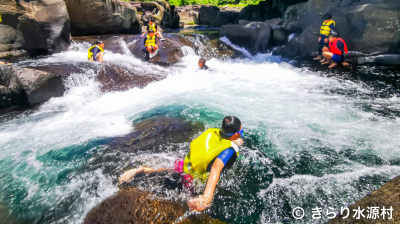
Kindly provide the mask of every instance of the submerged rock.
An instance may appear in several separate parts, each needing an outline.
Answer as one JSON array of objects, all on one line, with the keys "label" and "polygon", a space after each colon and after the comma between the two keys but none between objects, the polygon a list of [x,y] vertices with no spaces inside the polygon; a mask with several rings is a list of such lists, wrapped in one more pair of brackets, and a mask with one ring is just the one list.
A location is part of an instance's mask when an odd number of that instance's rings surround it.
[{"label": "submerged rock", "polygon": [[156,117],[158,118],[153,118],[140,122],[134,126],[134,131],[126,136],[115,138],[110,144],[110,149],[115,150],[131,152],[142,150],[149,150],[161,145],[171,143],[175,143],[190,142],[194,133],[203,130],[203,125],[199,123],[192,123],[183,119],[167,117]]},{"label": "submerged rock", "polygon": [[[400,224],[400,176],[397,176],[387,183],[378,189],[352,205],[348,208],[351,214],[352,213],[359,208],[358,207],[365,210],[363,215],[367,215],[367,207],[379,207],[379,217],[375,219],[362,218],[358,219],[351,215],[344,219],[342,218],[346,216],[347,210],[342,214],[337,215],[334,219],[332,219],[327,223],[332,224]],[[392,205],[393,210],[391,219],[388,219],[390,215],[386,214],[385,219],[380,214],[383,207],[389,210]]]},{"label": "submerged rock", "polygon": [[0,0],[1,10],[1,15],[2,21],[0,24],[0,58],[7,58],[20,57],[29,55],[34,56],[53,53],[61,51],[65,45],[69,44],[70,38],[70,21],[64,0],[21,1]]},{"label": "submerged rock", "polygon": [[188,209],[184,207],[180,203],[168,200],[155,199],[150,193],[142,192],[134,188],[123,188],[116,194],[108,198],[92,209],[86,216],[83,223],[86,224],[168,224],[172,223],[185,224],[208,224],[223,223],[218,220],[210,218],[207,214],[194,214],[183,217]]}]

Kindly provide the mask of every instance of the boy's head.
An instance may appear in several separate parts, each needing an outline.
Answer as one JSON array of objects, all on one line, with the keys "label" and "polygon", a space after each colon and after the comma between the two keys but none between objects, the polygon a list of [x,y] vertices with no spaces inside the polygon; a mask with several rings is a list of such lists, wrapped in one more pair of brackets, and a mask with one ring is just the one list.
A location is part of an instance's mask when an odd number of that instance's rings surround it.
[{"label": "boy's head", "polygon": [[332,15],[327,13],[328,14],[326,14],[322,17],[325,22],[327,22],[332,19]]},{"label": "boy's head", "polygon": [[154,34],[154,30],[150,29],[149,31],[148,29],[148,33],[150,36],[154,36],[155,32]]},{"label": "boy's head", "polygon": [[148,22],[150,26],[151,25],[154,23],[154,19],[152,18],[150,18]]},{"label": "boy's head", "polygon": [[201,68],[205,66],[206,60],[203,58],[201,58],[198,63],[199,67]]},{"label": "boy's head", "polygon": [[99,40],[96,42],[96,45],[102,48],[104,48],[105,45],[103,41]]},{"label": "boy's head", "polygon": [[337,38],[339,38],[339,33],[337,29],[335,27],[334,29],[330,31],[329,36],[329,41],[332,42]]},{"label": "boy's head", "polygon": [[227,116],[223,119],[222,124],[222,132],[226,135],[230,136],[230,140],[234,140],[238,139],[242,135],[240,131],[242,130],[241,122],[238,117],[232,116]]}]

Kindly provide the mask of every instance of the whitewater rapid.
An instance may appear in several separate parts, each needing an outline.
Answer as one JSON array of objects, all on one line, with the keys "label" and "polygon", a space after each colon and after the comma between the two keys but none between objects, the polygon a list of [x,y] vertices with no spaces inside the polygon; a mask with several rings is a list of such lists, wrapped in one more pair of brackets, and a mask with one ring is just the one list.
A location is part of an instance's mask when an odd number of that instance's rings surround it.
[{"label": "whitewater rapid", "polygon": [[[267,175],[274,175],[271,166],[274,157],[280,157],[287,163],[297,162],[303,155],[303,151],[310,151],[320,147],[326,147],[337,153],[351,148],[357,154],[367,153],[385,161],[380,165],[371,165],[341,157],[339,164],[321,174],[314,175],[310,173],[278,178],[273,177],[273,183],[262,183],[257,195],[265,206],[257,222],[281,222],[280,218],[270,213],[275,205],[276,189],[286,188],[285,194],[295,207],[300,202],[309,200],[310,191],[315,191],[315,186],[330,182],[340,182],[342,186],[326,184],[324,190],[329,194],[334,191],[344,192],[357,190],[350,185],[362,176],[381,175],[390,178],[399,174],[399,166],[391,162],[400,158],[400,118],[380,115],[360,108],[359,104],[363,102],[399,111],[400,100],[396,95],[385,98],[370,98],[371,88],[364,84],[334,77],[325,77],[304,68],[296,68],[290,64],[268,54],[261,54],[242,59],[219,60],[213,59],[207,61],[208,70],[200,70],[197,64],[199,58],[190,47],[182,47],[186,55],[179,63],[167,68],[145,63],[133,56],[128,49],[123,54],[106,51],[104,59],[106,63],[146,72],[158,71],[167,76],[164,80],[153,82],[142,89],[134,88],[127,91],[102,93],[93,70],[73,74],[64,82],[68,89],[63,96],[51,99],[29,114],[21,114],[15,118],[0,124],[0,178],[2,183],[0,197],[10,208],[20,212],[26,207],[29,212],[20,216],[32,222],[80,223],[91,208],[118,190],[112,183],[114,177],[106,176],[99,170],[78,173],[74,171],[88,159],[51,161],[52,153],[68,148],[88,145],[94,140],[125,135],[133,131],[133,122],[143,114],[158,108],[173,108],[176,115],[203,123],[206,128],[219,127],[221,119],[227,115],[234,115],[240,118],[247,137],[254,138],[246,142],[246,146],[242,151],[243,160],[238,163],[245,165],[254,162],[265,168]],[[69,63],[86,62],[86,51],[90,43],[75,43],[68,51],[40,59],[39,63],[47,64],[64,62]],[[79,196],[72,202],[69,212],[58,218],[47,218],[45,213],[77,191]],[[234,186],[248,181],[246,176],[229,173],[227,178],[221,182],[221,186],[242,191]],[[57,180],[59,173],[72,169],[68,182],[59,183]],[[328,155],[317,152],[310,156],[323,163]],[[17,192],[22,199],[15,202],[9,199],[11,192]],[[330,91],[351,91],[352,96]],[[303,193],[297,199],[293,194],[301,189]],[[343,204],[348,200],[343,198],[337,204]],[[25,66],[35,62],[25,61]],[[239,210],[231,208],[227,213]],[[130,45],[121,40],[123,46]],[[89,154],[97,153],[94,148]],[[361,197],[362,192],[353,197]],[[281,172],[286,172],[286,165]]]}]

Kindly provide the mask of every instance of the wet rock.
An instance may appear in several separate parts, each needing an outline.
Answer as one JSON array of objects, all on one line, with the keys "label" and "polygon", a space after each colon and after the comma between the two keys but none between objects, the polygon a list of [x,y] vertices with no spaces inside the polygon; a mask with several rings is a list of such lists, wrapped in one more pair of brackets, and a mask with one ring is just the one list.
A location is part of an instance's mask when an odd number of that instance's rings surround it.
[{"label": "wet rock", "polygon": [[[348,208],[351,213],[359,207],[366,210],[368,206],[369,207],[379,207],[379,217],[375,219],[362,218],[358,219],[354,216],[349,215],[346,219],[341,218],[346,216],[347,210],[344,211],[344,214],[340,214],[335,217],[328,222],[330,224],[400,224],[400,176],[397,176],[387,183],[378,189],[352,205]],[[389,210],[392,205],[393,210],[391,219],[388,219],[390,215],[386,215],[385,220],[380,214],[383,207]],[[367,215],[366,211],[362,212]]]},{"label": "wet rock", "polygon": [[142,192],[134,188],[126,188],[119,191],[119,192],[105,200],[89,212],[84,220],[84,224],[167,224],[171,223],[186,224],[191,224],[195,223],[200,224],[204,224],[223,223],[215,219],[211,219],[208,215],[203,214],[192,215],[181,218],[186,212],[187,208],[183,207],[182,204],[169,200],[155,199],[150,193]]},{"label": "wet rock", "polygon": [[121,67],[115,66],[108,65],[110,66],[105,66],[100,70],[98,74],[97,79],[102,85],[101,89],[103,92],[114,91],[124,91],[136,87],[143,88],[150,83],[154,81],[158,81],[163,79],[166,77],[156,75],[140,73],[141,72],[134,72],[130,70]]},{"label": "wet rock", "polygon": [[396,55],[380,55],[376,56],[360,57],[358,59],[358,64],[370,64],[389,65],[400,65],[400,55],[394,54]]},{"label": "wet rock", "polygon": [[243,25],[245,25],[252,22],[248,20],[240,20],[239,19],[238,24]]},{"label": "wet rock", "polygon": [[110,145],[110,149],[115,150],[131,152],[142,150],[150,150],[158,146],[168,143],[175,143],[190,142],[192,135],[204,128],[202,124],[189,122],[179,118],[157,117],[139,123],[134,126],[134,131],[126,136],[115,138]]},{"label": "wet rock", "polygon": [[64,0],[66,3],[68,12],[71,22],[71,33],[73,36],[92,35],[115,34],[133,34],[141,32],[141,26],[140,21],[137,17],[137,12],[136,7],[127,2],[116,0]]},{"label": "wet rock", "polygon": [[266,19],[264,23],[268,24],[272,26],[282,25],[283,24],[283,20],[280,18],[272,18],[274,19],[267,20]]},{"label": "wet rock", "polygon": [[271,26],[266,24],[263,22],[251,22],[251,23],[244,25],[237,24],[233,25],[225,25],[221,27],[220,37],[227,37],[232,43],[244,48],[248,50],[251,54],[264,53],[268,51],[272,47],[271,38]]},{"label": "wet rock", "polygon": [[305,30],[302,34],[298,35],[297,35],[290,41],[285,45],[280,47],[273,51],[273,55],[280,55],[286,58],[292,58],[295,56],[310,56],[311,54],[312,53],[317,52],[318,48],[318,42],[315,42],[319,39],[318,38],[314,33],[314,29],[311,25],[309,28]]},{"label": "wet rock", "polygon": [[[23,107],[31,107],[37,104],[43,103],[53,97],[58,97],[63,95],[65,91],[65,88],[63,84],[62,76],[57,74],[53,74],[43,71],[13,66],[0,66],[0,84],[9,89],[7,94],[0,94],[0,96],[6,96],[10,98],[13,105]],[[7,91],[4,87],[2,91]]]},{"label": "wet rock", "polygon": [[34,56],[59,52],[70,42],[70,22],[65,3],[61,0],[24,1],[20,1],[0,0],[2,21],[0,24],[0,58],[9,58],[20,57],[29,55]]},{"label": "wet rock", "polygon": [[162,42],[158,38],[156,42],[159,47],[158,53],[153,59],[146,60],[146,56],[144,42],[143,43],[144,37],[131,37],[130,42],[137,40],[134,44],[129,47],[130,50],[134,56],[144,61],[148,61],[148,62],[164,66],[168,66],[173,64],[179,62],[183,55],[181,48],[182,44],[176,36],[165,34],[164,37],[167,40]]},{"label": "wet rock", "polygon": [[299,27],[297,21],[293,21],[289,23],[285,28],[285,30],[286,30],[288,34],[296,33],[297,34],[301,34],[303,31],[301,27]]},{"label": "wet rock", "polygon": [[[387,54],[399,54],[400,44],[400,39],[399,28],[400,6],[399,1],[391,1],[369,0],[354,2],[354,4],[345,1],[340,4],[344,7],[339,7],[340,1],[316,0],[310,0],[301,6],[297,12],[297,20],[291,22],[293,25],[286,29],[291,33],[299,33],[301,29],[303,31],[298,40],[300,46],[299,51],[295,51],[293,55],[286,53],[296,46],[292,43],[288,43],[289,48],[284,48],[288,51],[282,51],[282,54],[292,58],[305,55],[310,55],[317,51],[319,29],[322,24],[322,20],[321,16],[326,13],[331,14],[336,23],[336,26],[339,30],[340,35],[345,41],[348,47],[349,51],[354,51],[366,54],[378,53]],[[318,35],[315,37],[311,36],[310,33]],[[277,54],[281,51],[277,49]],[[314,42],[306,41],[309,39]]]},{"label": "wet rock", "polygon": [[286,44],[288,41],[288,35],[285,29],[283,28],[279,28],[275,29],[272,29],[272,42],[273,46],[280,46]]}]

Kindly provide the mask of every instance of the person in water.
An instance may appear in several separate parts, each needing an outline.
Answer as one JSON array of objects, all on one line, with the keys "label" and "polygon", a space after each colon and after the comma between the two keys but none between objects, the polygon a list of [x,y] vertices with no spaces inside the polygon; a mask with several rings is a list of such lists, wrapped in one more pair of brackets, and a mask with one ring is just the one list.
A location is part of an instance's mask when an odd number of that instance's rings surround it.
[{"label": "person in water", "polygon": [[332,16],[329,14],[325,14],[323,17],[324,22],[320,29],[320,35],[318,40],[319,42],[318,53],[319,53],[318,57],[314,58],[314,60],[322,60],[323,63],[325,60],[325,58],[322,58],[323,47],[328,46],[329,38],[329,32],[335,28],[335,21],[332,20]]},{"label": "person in water", "polygon": [[7,63],[0,61],[0,65],[12,65],[9,63]]},{"label": "person in water", "polygon": [[150,55],[153,55],[158,49],[158,45],[156,43],[156,38],[154,30],[150,30],[149,29],[148,34],[144,40],[144,46],[146,47],[146,51],[148,51]]},{"label": "person in water", "polygon": [[208,70],[209,68],[210,67],[206,66],[206,60],[204,58],[200,58],[198,64],[200,68],[204,70]]},{"label": "person in water", "polygon": [[105,43],[104,45],[103,41],[97,41],[95,45],[94,45],[88,49],[88,61],[94,61],[103,62],[104,53],[104,49]]},{"label": "person in water", "polygon": [[156,37],[160,38],[162,41],[165,40],[162,35],[158,30],[158,25],[155,23],[154,18],[150,18],[148,22],[148,25],[145,32],[140,36],[143,37],[150,32],[149,31],[149,30],[153,30],[155,33]]},{"label": "person in water", "polygon": [[349,64],[345,62],[345,56],[344,56],[348,51],[347,46],[345,42],[342,38],[341,39],[338,32],[335,28],[333,31],[332,29],[329,35],[329,48],[324,49],[324,58],[328,61],[326,61],[321,64],[330,64],[329,68],[331,68],[335,67],[338,63],[343,63],[341,64],[345,66]]},{"label": "person in water", "polygon": [[[198,137],[191,142],[190,147],[190,151],[186,156],[184,160],[176,161],[174,171],[182,173],[183,177],[183,184],[188,186],[189,182],[191,183],[194,177],[201,176],[209,173],[205,189],[202,195],[200,195],[188,201],[188,204],[190,211],[204,211],[211,205],[215,190],[220,177],[220,174],[231,168],[237,158],[239,151],[239,146],[243,145],[243,129],[240,119],[234,116],[227,116],[223,119],[221,129],[215,128],[208,129]],[[140,172],[157,172],[163,170],[161,169],[156,170],[148,167],[141,167],[139,168],[130,170],[122,175],[119,179],[120,184],[126,182]]]}]

